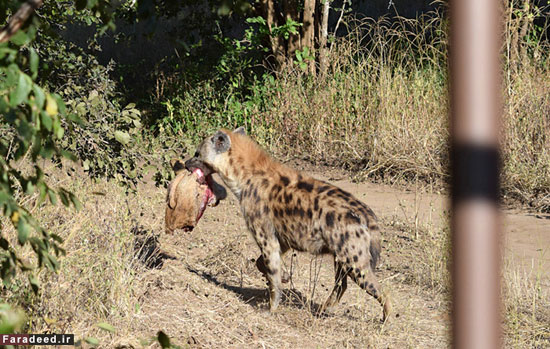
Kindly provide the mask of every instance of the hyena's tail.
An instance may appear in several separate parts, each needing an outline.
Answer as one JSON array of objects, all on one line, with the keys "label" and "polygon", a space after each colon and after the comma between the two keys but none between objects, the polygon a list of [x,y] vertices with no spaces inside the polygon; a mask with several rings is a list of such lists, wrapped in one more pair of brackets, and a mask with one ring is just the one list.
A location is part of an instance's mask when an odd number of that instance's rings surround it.
[{"label": "hyena's tail", "polygon": [[371,227],[370,230],[371,238],[370,243],[369,250],[371,257],[370,262],[372,270],[374,271],[380,259],[381,249],[381,237],[380,230],[378,226],[374,227]]}]

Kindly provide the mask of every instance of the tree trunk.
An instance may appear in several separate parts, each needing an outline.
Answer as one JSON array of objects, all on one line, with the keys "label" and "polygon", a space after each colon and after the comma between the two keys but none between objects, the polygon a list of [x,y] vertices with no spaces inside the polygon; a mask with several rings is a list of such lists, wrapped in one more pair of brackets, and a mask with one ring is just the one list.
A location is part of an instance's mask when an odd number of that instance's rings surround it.
[{"label": "tree trunk", "polygon": [[521,64],[525,64],[525,60],[527,59],[527,46],[525,42],[525,38],[532,22],[534,16],[529,16],[531,11],[530,8],[530,0],[525,0],[523,4],[523,22],[521,25],[519,36],[519,50],[520,54],[518,58],[521,60]]},{"label": "tree trunk", "polygon": [[[283,8],[285,20],[285,23],[289,18],[296,22],[299,22],[298,13],[298,0],[284,0],[283,4]],[[300,48],[300,41],[299,34],[290,34],[287,45],[287,57],[292,58],[296,50]]]},{"label": "tree trunk", "polygon": [[330,5],[330,0],[324,0],[322,13],[321,17],[320,38],[319,48],[320,52],[320,70],[322,77],[327,72],[328,64],[327,49],[328,27],[328,20]]},{"label": "tree trunk", "polygon": [[[315,45],[314,41],[315,37],[315,10],[316,0],[304,0],[303,25],[303,31],[301,47],[303,48],[308,47],[312,56],[314,56]],[[315,60],[313,60],[308,63],[310,72],[313,76],[315,73]]]},{"label": "tree trunk", "polygon": [[43,5],[43,0],[28,0],[27,2],[23,3],[19,9],[15,12],[5,25],[0,32],[0,43],[8,41],[19,29],[26,21],[35,10],[39,8]]},{"label": "tree trunk", "polygon": [[[271,36],[269,37],[270,42],[271,50],[273,54],[277,68],[281,67],[285,61],[285,47],[283,38],[279,36],[275,37]],[[277,19],[275,4],[275,0],[261,0],[261,6],[264,10],[264,14],[269,32],[271,33],[273,26],[278,26]]]}]

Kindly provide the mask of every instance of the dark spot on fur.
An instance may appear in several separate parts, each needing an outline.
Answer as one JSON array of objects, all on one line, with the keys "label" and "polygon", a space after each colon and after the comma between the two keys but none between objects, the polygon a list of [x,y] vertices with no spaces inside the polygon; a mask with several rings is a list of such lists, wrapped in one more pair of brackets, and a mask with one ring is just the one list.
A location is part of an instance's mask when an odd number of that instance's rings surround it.
[{"label": "dark spot on fur", "polygon": [[288,216],[292,215],[293,211],[290,207],[286,207],[285,210],[285,214]]},{"label": "dark spot on fur", "polygon": [[319,198],[317,197],[315,197],[314,204],[314,209],[316,212],[319,208]]},{"label": "dark spot on fur", "polygon": [[329,228],[334,226],[334,213],[332,212],[328,212],[330,213],[327,213],[325,218],[327,227],[329,227]]},{"label": "dark spot on fur", "polygon": [[323,214],[323,208],[320,208],[319,213],[319,219]]},{"label": "dark spot on fur", "polygon": [[351,198],[352,196],[351,194],[345,191],[340,189],[339,192],[340,195],[346,198]]},{"label": "dark spot on fur", "polygon": [[354,207],[360,206],[359,205],[357,201],[353,201],[349,204]]},{"label": "dark spot on fur", "polygon": [[288,204],[292,201],[293,197],[291,193],[287,193],[284,195],[285,203]]},{"label": "dark spot on fur", "polygon": [[287,186],[290,182],[288,177],[284,176],[281,176],[281,180],[283,183],[283,185]]},{"label": "dark spot on fur", "polygon": [[353,261],[356,262],[358,262],[358,256],[356,255],[353,256]]},{"label": "dark spot on fur", "polygon": [[254,198],[258,199],[259,198],[257,189],[258,188],[254,187],[252,194]]},{"label": "dark spot on fur", "polygon": [[269,209],[267,205],[265,205],[264,204],[263,209],[264,214],[268,214],[269,213]]},{"label": "dark spot on fur", "polygon": [[297,205],[300,206],[301,206],[301,198],[298,198],[297,201]]},{"label": "dark spot on fur", "polygon": [[304,217],[304,213],[305,213],[303,209],[300,207],[295,207],[294,210],[294,214],[300,216],[300,218],[303,218]]},{"label": "dark spot on fur", "polygon": [[262,187],[267,188],[268,184],[269,186],[269,182],[268,180],[264,178],[262,181]]},{"label": "dark spot on fur", "polygon": [[323,185],[325,186],[321,186],[317,188],[317,191],[319,194],[324,192],[325,191],[329,190],[331,187],[327,185]]},{"label": "dark spot on fur", "polygon": [[277,184],[273,186],[272,191],[275,195],[279,193],[279,191],[283,188],[279,185]]},{"label": "dark spot on fur", "polygon": [[337,245],[337,250],[340,251],[341,251],[345,243],[345,240],[344,235],[340,235],[340,238]]},{"label": "dark spot on fur", "polygon": [[349,210],[346,214],[346,218],[349,222],[353,223],[360,224],[361,221],[359,217],[354,213],[350,211]]},{"label": "dark spot on fur", "polygon": [[277,218],[280,216],[280,212],[279,209],[274,209],[274,217]]},{"label": "dark spot on fur", "polygon": [[344,235],[346,240],[348,240],[350,235],[348,231],[346,231]]},{"label": "dark spot on fur", "polygon": [[358,253],[359,256],[361,256],[363,252],[362,250],[359,250]]},{"label": "dark spot on fur", "polygon": [[312,219],[313,213],[310,207],[307,211],[307,215],[309,219]]},{"label": "dark spot on fur", "polygon": [[298,189],[304,190],[308,192],[311,192],[313,189],[313,185],[312,183],[304,182],[300,181],[302,182],[298,182],[298,186],[297,184]]},{"label": "dark spot on fur", "polygon": [[360,238],[361,236],[361,235],[360,231],[356,231],[356,233],[355,233],[357,238]]},{"label": "dark spot on fur", "polygon": [[330,190],[325,194],[328,196],[334,196],[332,195],[336,194],[337,190],[336,189],[332,189]]},{"label": "dark spot on fur", "polygon": [[250,177],[248,180],[247,178],[246,185],[249,186],[250,186],[251,182],[251,181]]}]

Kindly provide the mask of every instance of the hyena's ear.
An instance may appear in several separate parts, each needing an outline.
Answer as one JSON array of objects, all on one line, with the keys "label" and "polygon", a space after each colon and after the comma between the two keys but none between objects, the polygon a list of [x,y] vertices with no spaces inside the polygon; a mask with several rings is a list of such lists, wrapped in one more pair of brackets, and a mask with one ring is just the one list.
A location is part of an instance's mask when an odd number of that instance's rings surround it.
[{"label": "hyena's ear", "polygon": [[170,160],[170,164],[174,172],[177,174],[186,168],[184,164],[180,159],[173,158]]},{"label": "hyena's ear", "polygon": [[242,135],[246,135],[246,131],[244,127],[242,126],[241,126],[237,128],[232,132],[234,133]]},{"label": "hyena's ear", "polygon": [[227,152],[230,148],[231,142],[229,136],[225,133],[221,131],[218,131],[212,138],[212,143],[213,141],[215,151],[218,153],[222,153]]}]

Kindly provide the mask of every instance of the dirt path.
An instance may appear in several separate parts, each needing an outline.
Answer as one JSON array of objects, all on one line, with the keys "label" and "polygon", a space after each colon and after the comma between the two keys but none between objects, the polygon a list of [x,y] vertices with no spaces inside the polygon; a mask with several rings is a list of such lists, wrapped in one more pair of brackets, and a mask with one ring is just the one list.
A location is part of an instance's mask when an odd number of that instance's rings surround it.
[{"label": "dirt path", "polygon": [[[313,171],[310,174],[317,178],[329,181],[341,187],[357,196],[371,207],[382,220],[395,219],[402,221],[411,226],[416,226],[420,229],[442,229],[446,223],[449,206],[447,197],[443,195],[411,190],[405,191],[384,185],[368,183],[354,183],[337,175],[331,176]],[[550,214],[537,214],[507,209],[502,211],[502,230],[505,256],[510,257],[512,262],[522,266],[525,272],[540,272],[544,274],[546,279],[550,278]]]},{"label": "dirt path", "polygon": [[[381,310],[378,304],[355,285],[350,285],[340,304],[330,316],[318,318],[311,313],[328,296],[333,280],[332,261],[327,258],[315,258],[307,254],[286,254],[285,267],[292,275],[291,283],[286,285],[284,304],[278,314],[270,315],[265,312],[268,303],[265,280],[256,269],[254,260],[260,252],[247,232],[236,201],[232,195],[216,208],[208,209],[194,232],[160,236],[160,250],[165,254],[159,269],[152,269],[143,275],[145,293],[140,297],[141,311],[138,317],[140,332],[152,334],[151,329],[162,329],[172,337],[176,343],[200,347],[249,348],[344,348],[348,347],[421,348],[440,348],[449,346],[448,335],[450,328],[448,294],[440,287],[429,285],[434,275],[426,274],[425,260],[418,261],[422,246],[415,246],[414,234],[427,234],[443,227],[445,223],[446,199],[441,195],[399,190],[391,187],[366,183],[355,184],[338,173],[306,171],[320,179],[327,180],[352,193],[369,205],[377,214],[385,227],[383,259],[377,273],[383,287],[391,293],[397,317],[385,324],[380,324]],[[547,216],[538,216],[525,213],[506,211],[504,215],[504,230],[506,253],[527,269],[534,265],[548,274],[550,251],[550,221]],[[445,265],[445,259],[440,260],[441,265]]]}]

